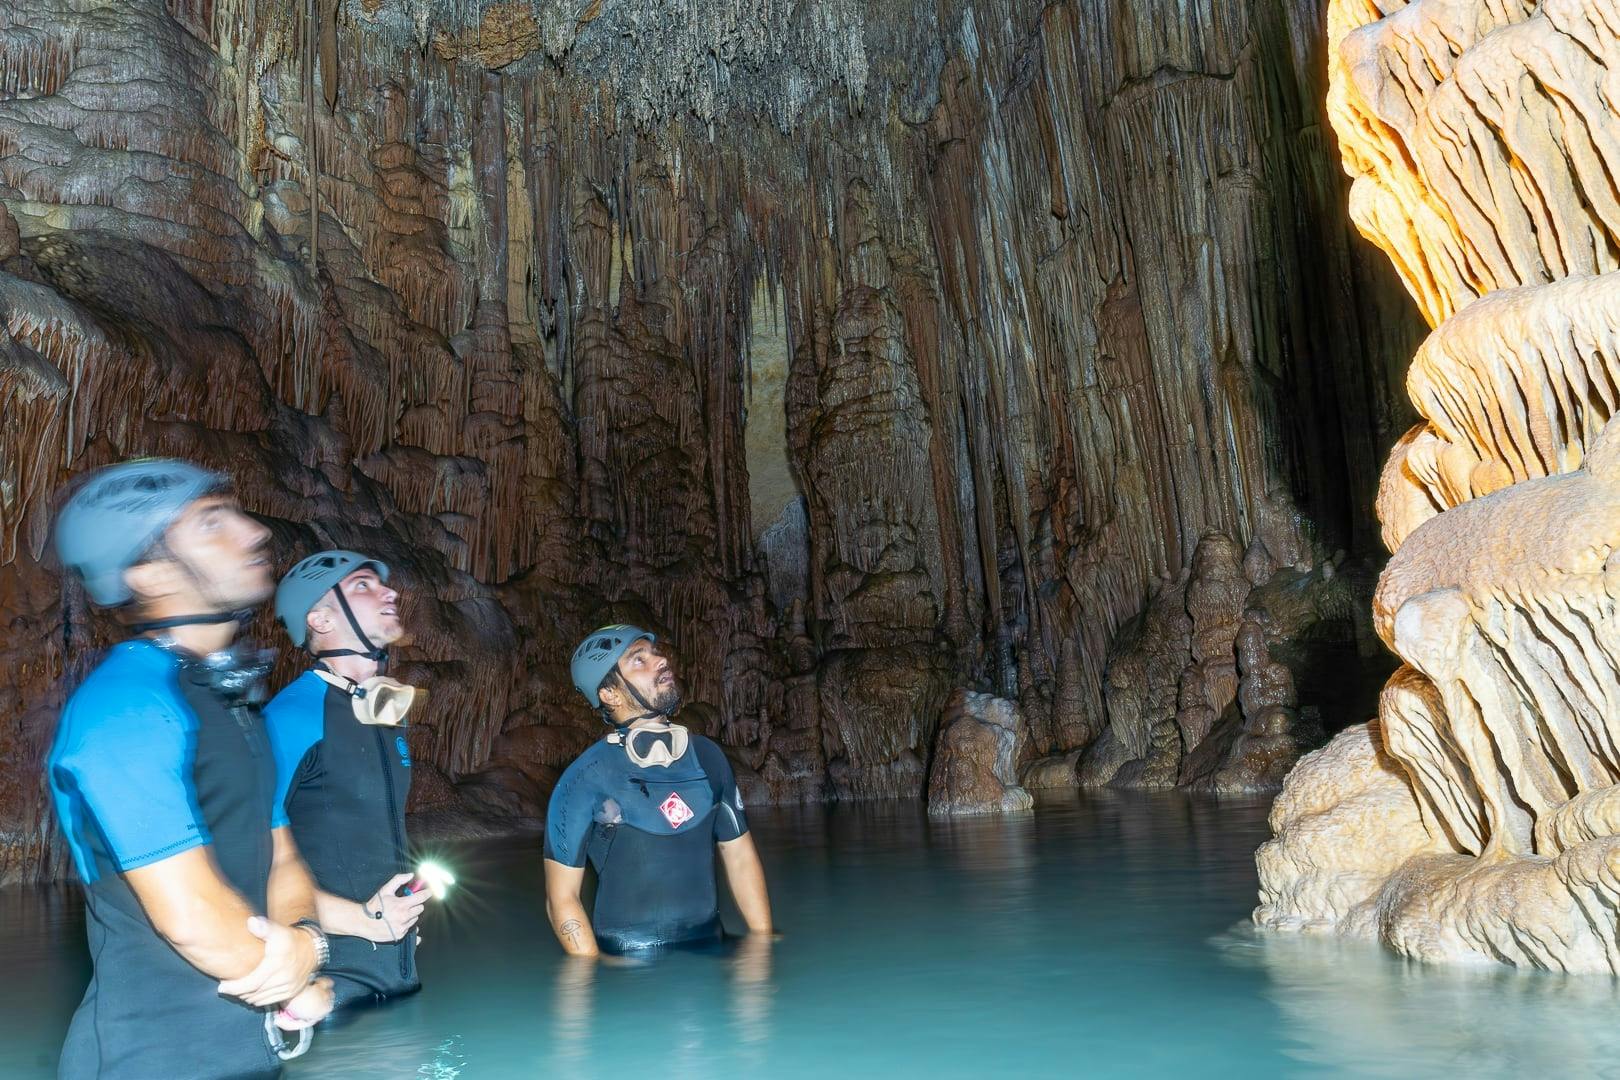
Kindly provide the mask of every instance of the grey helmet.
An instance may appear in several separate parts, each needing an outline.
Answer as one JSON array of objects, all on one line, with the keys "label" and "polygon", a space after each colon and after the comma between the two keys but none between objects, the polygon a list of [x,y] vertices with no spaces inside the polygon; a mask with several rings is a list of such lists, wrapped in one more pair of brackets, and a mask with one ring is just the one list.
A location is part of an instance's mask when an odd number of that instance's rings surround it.
[{"label": "grey helmet", "polygon": [[296,646],[305,647],[307,643],[307,614],[329,591],[334,594],[364,650],[334,650],[316,654],[321,657],[332,655],[362,655],[372,659],[382,659],[387,651],[373,645],[363,631],[338,587],[343,579],[358,570],[368,568],[374,570],[382,581],[387,582],[391,573],[386,563],[358,553],[344,550],[326,550],[307,557],[294,565],[278,584],[275,597],[275,613]]},{"label": "grey helmet", "polygon": [[226,477],[183,461],[171,459],[139,459],[99,469],[71,496],[56,518],[54,544],[62,564],[80,577],[93,602],[109,607],[129,602],[133,595],[124,580],[124,571],[138,564],[193,501],[228,488]]},{"label": "grey helmet", "polygon": [[602,708],[599,691],[603,682],[616,667],[620,658],[636,641],[644,639],[656,643],[656,635],[631,625],[616,624],[599,628],[586,637],[575,650],[570,663],[570,673],[575,687],[590,703],[593,708]]}]

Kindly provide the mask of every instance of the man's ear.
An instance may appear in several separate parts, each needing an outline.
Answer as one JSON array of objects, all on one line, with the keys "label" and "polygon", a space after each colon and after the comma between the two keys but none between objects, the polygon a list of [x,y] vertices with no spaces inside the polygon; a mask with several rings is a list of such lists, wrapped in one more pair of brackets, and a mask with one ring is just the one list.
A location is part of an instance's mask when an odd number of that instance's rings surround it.
[{"label": "man's ear", "polygon": [[306,616],[307,635],[311,638],[317,635],[331,632],[335,626],[335,622],[330,611],[325,604],[318,604],[309,611]]},{"label": "man's ear", "polygon": [[173,594],[181,589],[180,569],[177,563],[170,558],[144,562],[128,568],[123,572],[123,581],[140,602],[148,604],[153,601]]},{"label": "man's ear", "polygon": [[623,704],[623,696],[617,688],[609,687],[601,687],[598,692],[602,707],[607,709],[610,713]]}]

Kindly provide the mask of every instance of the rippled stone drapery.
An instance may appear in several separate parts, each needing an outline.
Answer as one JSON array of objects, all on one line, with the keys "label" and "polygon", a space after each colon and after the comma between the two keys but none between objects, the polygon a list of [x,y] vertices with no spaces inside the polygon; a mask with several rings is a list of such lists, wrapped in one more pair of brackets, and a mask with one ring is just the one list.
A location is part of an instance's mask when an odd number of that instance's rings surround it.
[{"label": "rippled stone drapery", "polygon": [[[1615,913],[1620,909],[1620,726],[1620,581],[1613,553],[1620,545],[1620,362],[1614,320],[1620,289],[1620,141],[1613,120],[1620,61],[1620,8],[1610,0],[1426,0],[1377,6],[1336,0],[1330,14],[1333,57],[1331,108],[1353,182],[1351,212],[1364,232],[1387,251],[1435,329],[1414,359],[1406,385],[1424,420],[1399,442],[1382,475],[1377,509],[1394,556],[1380,580],[1373,611],[1379,635],[1407,664],[1386,686],[1376,726],[1350,731],[1292,775],[1272,817],[1277,838],[1261,849],[1262,924],[1378,937],[1406,954],[1438,961],[1496,960],[1561,970],[1620,972]],[[1357,828],[1379,807],[1377,827]]]},{"label": "rippled stone drapery", "polygon": [[[1206,531],[1287,546],[1307,516],[1327,544],[1356,548],[1377,454],[1401,423],[1385,363],[1412,350],[1396,291],[1353,250],[1319,119],[1320,19],[1313,3],[1031,2],[672,4],[657,0],[317,0],[312,35],[295,0],[16,0],[0,13],[0,605],[7,621],[0,680],[0,879],[54,872],[37,769],[62,697],[111,630],[52,574],[46,544],[51,492],[82,470],[132,453],[180,453],[232,472],[248,508],[273,524],[279,560],[327,542],[374,551],[398,568],[414,633],[402,674],[432,688],[430,713],[413,733],[417,807],[533,818],[560,768],[597,730],[565,679],[567,648],[596,621],[627,617],[652,623],[678,651],[695,704],[686,719],[725,741],[756,798],[919,794],[944,702],[964,685],[1019,701],[1033,754],[1073,754],[1103,730],[1103,670],[1110,642],[1162,581],[1177,581]],[[778,304],[786,339],[787,453],[802,497],[772,528],[751,518],[745,433],[755,301]]]}]

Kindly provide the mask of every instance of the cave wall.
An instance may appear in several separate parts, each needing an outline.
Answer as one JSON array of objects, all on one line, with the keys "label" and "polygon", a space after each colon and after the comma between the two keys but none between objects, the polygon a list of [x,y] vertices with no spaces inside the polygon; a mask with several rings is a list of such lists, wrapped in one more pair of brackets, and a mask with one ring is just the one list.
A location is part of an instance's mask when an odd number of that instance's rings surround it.
[{"label": "cave wall", "polygon": [[[1351,241],[1323,115],[1324,31],[1314,2],[1205,5],[1179,0],[945,0],[879,6],[828,0],[782,5],[344,0],[263,0],[15,0],[0,15],[0,644],[0,881],[61,873],[37,769],[63,698],[116,630],[57,576],[47,542],[54,492],[82,470],[137,453],[175,453],[231,472],[245,506],[272,525],[280,563],[327,543],[373,551],[397,567],[407,598],[403,675],[431,689],[429,714],[412,730],[416,808],[532,819],[560,769],[597,731],[566,681],[566,656],[581,633],[609,618],[649,622],[676,649],[694,704],[684,716],[729,747],[754,799],[920,794],[941,710],[959,686],[1018,700],[1033,755],[1079,750],[1105,730],[1104,669],[1116,632],[1184,573],[1211,531],[1287,565],[1313,546],[1366,551],[1378,460],[1410,417],[1393,383],[1420,335],[1390,270]],[[775,299],[786,373],[761,363],[799,495],[774,522],[754,521],[746,451],[758,305]]]}]

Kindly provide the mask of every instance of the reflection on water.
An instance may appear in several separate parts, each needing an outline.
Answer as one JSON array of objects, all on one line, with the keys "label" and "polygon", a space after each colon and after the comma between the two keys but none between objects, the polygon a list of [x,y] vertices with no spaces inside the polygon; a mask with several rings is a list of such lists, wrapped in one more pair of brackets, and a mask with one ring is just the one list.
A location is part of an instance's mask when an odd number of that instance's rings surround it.
[{"label": "reflection on water", "polygon": [[[934,821],[913,803],[753,811],[782,940],[742,940],[713,953],[675,953],[645,964],[575,962],[562,956],[545,924],[537,843],[522,839],[452,846],[438,853],[462,884],[423,921],[423,993],[322,1027],[313,1052],[288,1071],[296,1078],[686,1077],[1279,1076],[1434,1076],[1607,1075],[1620,1060],[1614,982],[1494,970],[1452,971],[1411,966],[1365,944],[1257,934],[1245,924],[1256,890],[1252,851],[1265,836],[1265,801],[1126,795],[1045,798],[1034,815]],[[46,1077],[85,976],[81,914],[70,889],[0,893],[0,1077]]]},{"label": "reflection on water", "polygon": [[1439,969],[1396,960],[1373,944],[1334,939],[1266,934],[1244,926],[1216,940],[1237,965],[1256,965],[1267,974],[1266,992],[1288,1022],[1289,1035],[1302,1045],[1295,1053],[1301,1061],[1370,1076],[1620,1076],[1620,1038],[1614,1023],[1620,992],[1610,977],[1555,975],[1494,967]]}]

